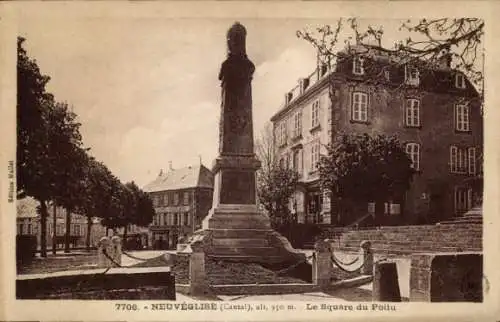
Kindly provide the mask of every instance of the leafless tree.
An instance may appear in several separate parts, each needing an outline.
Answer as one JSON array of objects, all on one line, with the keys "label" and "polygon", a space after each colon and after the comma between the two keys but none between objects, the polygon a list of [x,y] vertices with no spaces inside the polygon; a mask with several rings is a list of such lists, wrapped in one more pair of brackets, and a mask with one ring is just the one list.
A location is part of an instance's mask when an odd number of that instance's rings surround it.
[{"label": "leafless tree", "polygon": [[333,25],[325,25],[312,30],[303,30],[297,31],[297,36],[311,43],[318,50],[318,61],[330,65],[338,56],[339,43],[343,37],[347,51],[352,50],[352,54],[359,54],[366,55],[368,52],[360,53],[358,47],[354,53],[354,45],[365,43],[374,42],[379,46],[377,50],[383,52],[392,57],[391,63],[398,64],[404,64],[413,63],[426,66],[431,69],[444,59],[451,59],[452,68],[462,71],[476,87],[481,95],[483,90],[483,70],[484,56],[482,42],[484,35],[484,20],[477,18],[461,18],[421,19],[417,21],[407,20],[398,29],[408,31],[408,38],[395,42],[392,48],[382,48],[381,44],[384,31],[383,26],[374,27],[370,25],[362,32],[356,18],[340,19]]}]

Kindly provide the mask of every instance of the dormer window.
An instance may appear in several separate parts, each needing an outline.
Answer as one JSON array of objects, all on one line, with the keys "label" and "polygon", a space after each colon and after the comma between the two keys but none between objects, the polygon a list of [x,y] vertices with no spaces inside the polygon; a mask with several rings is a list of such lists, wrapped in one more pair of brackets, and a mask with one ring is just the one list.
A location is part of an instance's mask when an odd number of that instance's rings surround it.
[{"label": "dormer window", "polygon": [[307,88],[308,88],[309,84],[309,78],[303,78],[305,79],[301,79],[299,83],[301,93],[304,93]]},{"label": "dormer window", "polygon": [[455,75],[455,87],[461,89],[465,89],[466,87],[465,78],[463,74],[461,74],[459,73]]},{"label": "dormer window", "polygon": [[406,84],[413,86],[418,86],[419,84],[419,71],[417,68],[413,67],[407,65],[405,68],[405,80]]},{"label": "dormer window", "polygon": [[326,75],[326,74],[328,70],[328,66],[326,65],[328,64],[322,63],[320,67],[320,77],[324,77],[322,76]]},{"label": "dormer window", "polygon": [[354,75],[363,75],[364,73],[364,59],[360,57],[354,57],[353,64],[353,69],[352,71]]}]

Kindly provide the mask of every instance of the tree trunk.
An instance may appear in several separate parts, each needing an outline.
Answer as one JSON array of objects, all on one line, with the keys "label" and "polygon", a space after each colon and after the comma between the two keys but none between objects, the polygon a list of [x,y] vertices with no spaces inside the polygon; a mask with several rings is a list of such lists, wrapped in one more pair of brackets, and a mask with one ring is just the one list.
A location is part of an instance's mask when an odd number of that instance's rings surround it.
[{"label": "tree trunk", "polygon": [[48,214],[46,203],[46,201],[42,199],[42,200],[38,201],[40,202],[40,221],[41,227],[40,244],[40,256],[43,257],[47,257],[47,226],[46,226]]},{"label": "tree trunk", "polygon": [[65,242],[65,246],[64,251],[65,253],[69,253],[70,251],[70,247],[71,229],[71,212],[69,208],[67,208],[66,211],[66,223]]},{"label": "tree trunk", "polygon": [[92,222],[92,218],[91,216],[87,216],[87,226],[86,243],[86,251],[89,252],[90,250],[90,240],[91,234]]},{"label": "tree trunk", "polygon": [[123,241],[124,243],[127,237],[128,227],[127,223],[126,225],[124,225]]},{"label": "tree trunk", "polygon": [[55,256],[56,253],[57,245],[57,234],[56,236],[57,220],[56,211],[57,207],[55,201],[53,204],[53,221],[52,226],[53,224],[52,235],[52,252]]},{"label": "tree trunk", "polygon": [[385,200],[379,199],[375,201],[375,225],[380,226],[382,223],[382,219],[384,215],[385,211]]}]

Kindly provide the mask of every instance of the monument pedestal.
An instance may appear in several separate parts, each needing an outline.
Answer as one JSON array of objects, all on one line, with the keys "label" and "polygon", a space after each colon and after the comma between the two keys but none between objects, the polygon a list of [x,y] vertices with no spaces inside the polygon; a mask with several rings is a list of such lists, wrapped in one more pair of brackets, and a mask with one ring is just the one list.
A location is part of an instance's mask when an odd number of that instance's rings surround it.
[{"label": "monument pedestal", "polygon": [[255,193],[256,189],[255,171],[260,166],[260,162],[252,155],[246,156],[222,156],[217,159],[213,168],[215,175],[213,207],[202,223],[202,230],[195,233],[195,240],[202,239],[204,250],[207,256],[217,259],[235,261],[252,262],[271,265],[295,263],[305,259],[305,255],[295,250],[285,238],[271,228],[270,219],[259,209]]},{"label": "monument pedestal", "polygon": [[228,57],[222,64],[219,76],[222,89],[222,99],[220,125],[219,157],[214,161],[213,172],[215,177],[212,209],[202,223],[202,229],[194,234],[191,243],[200,241],[206,256],[218,259],[254,262],[265,264],[284,264],[295,263],[305,259],[305,255],[293,249],[287,239],[271,229],[270,219],[259,208],[257,197],[256,172],[261,166],[254,153],[252,115],[252,100],[251,81],[255,66],[247,57],[245,48],[246,30],[241,24],[235,23],[227,33]]}]

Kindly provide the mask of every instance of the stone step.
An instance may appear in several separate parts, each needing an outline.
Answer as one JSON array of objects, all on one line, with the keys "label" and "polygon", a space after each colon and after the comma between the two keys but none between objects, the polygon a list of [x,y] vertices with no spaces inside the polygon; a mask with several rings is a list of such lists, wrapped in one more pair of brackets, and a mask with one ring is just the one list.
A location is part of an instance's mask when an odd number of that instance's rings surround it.
[{"label": "stone step", "polygon": [[463,218],[452,220],[445,221],[438,223],[442,225],[444,224],[446,225],[455,224],[481,224],[483,221],[482,217],[480,218]]},{"label": "stone step", "polygon": [[241,238],[245,239],[248,238],[262,239],[267,238],[268,234],[273,231],[269,229],[260,230],[262,229],[211,229],[212,234],[214,239],[221,238]]},{"label": "stone step", "polygon": [[271,229],[270,222],[258,219],[251,218],[237,217],[231,217],[231,219],[225,219],[213,217],[208,220],[208,225],[209,229]]},{"label": "stone step", "polygon": [[[265,257],[258,255],[247,255],[237,254],[239,255],[229,254],[225,255],[221,254],[215,255],[206,255],[211,259],[216,260],[235,261],[239,262],[256,263],[280,263],[287,259],[282,256],[278,256],[270,255]],[[295,259],[290,258],[289,261],[293,261]]]},{"label": "stone step", "polygon": [[217,239],[213,239],[213,245],[217,247],[219,246],[226,247],[265,247],[269,246],[269,243],[267,239],[263,238],[215,238]]},{"label": "stone step", "polygon": [[277,255],[279,251],[273,247],[227,247],[217,246],[212,249],[211,253],[219,255],[243,255],[258,256]]}]

